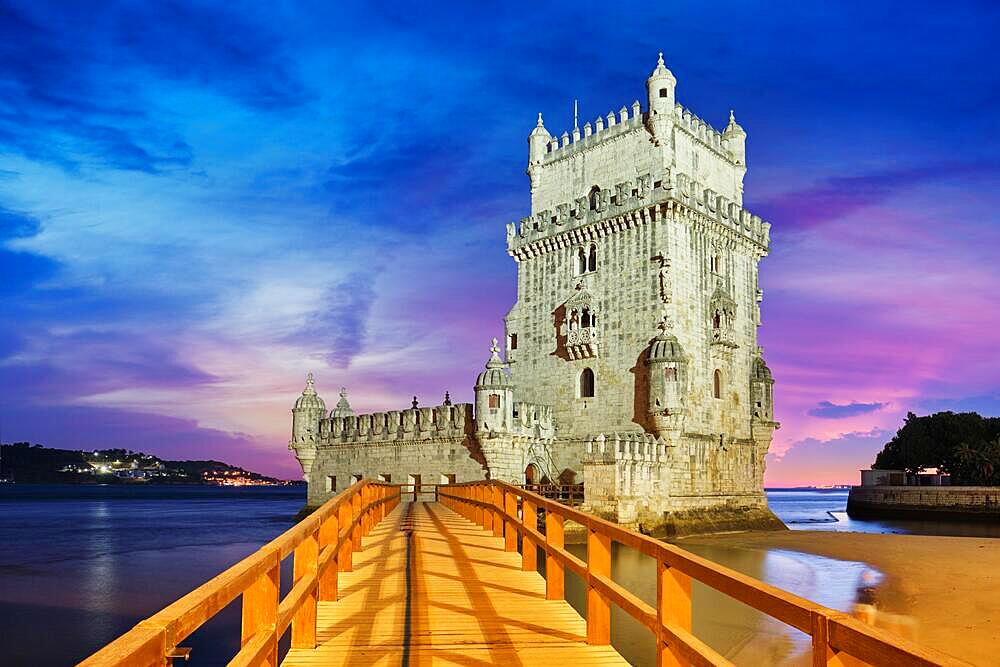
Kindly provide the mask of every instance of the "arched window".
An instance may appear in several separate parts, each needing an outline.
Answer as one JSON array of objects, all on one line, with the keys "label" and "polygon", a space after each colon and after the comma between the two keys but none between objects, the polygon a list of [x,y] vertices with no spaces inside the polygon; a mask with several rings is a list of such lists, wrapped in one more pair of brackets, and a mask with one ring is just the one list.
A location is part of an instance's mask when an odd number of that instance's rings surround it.
[{"label": "arched window", "polygon": [[721,273],[721,256],[715,253],[711,258],[711,271],[717,274]]},{"label": "arched window", "polygon": [[595,245],[591,245],[589,250],[588,267],[588,271],[596,271],[597,264],[596,247]]},{"label": "arched window", "polygon": [[581,247],[578,252],[577,259],[576,273],[580,275],[587,272],[587,256],[585,250]]},{"label": "arched window", "polygon": [[721,328],[721,315],[720,311],[716,310],[713,316],[712,325],[713,329],[717,330]]},{"label": "arched window", "polygon": [[488,405],[491,410],[499,409],[500,396],[497,394],[489,394],[488,399]]},{"label": "arched window", "polygon": [[713,395],[715,399],[720,399],[722,394],[722,376],[720,370],[716,369],[713,375]]},{"label": "arched window", "polygon": [[595,393],[595,380],[593,371],[589,368],[584,368],[579,377],[579,397],[584,398],[594,397]]},{"label": "arched window", "polygon": [[580,323],[581,327],[584,328],[590,327],[592,324],[591,317],[589,309],[584,308],[582,312]]},{"label": "arched window", "polygon": [[598,210],[600,201],[601,191],[599,186],[595,185],[591,190],[589,195],[589,199],[590,209],[595,211]]},{"label": "arched window", "polygon": [[673,367],[666,367],[664,370],[664,377],[667,382],[673,382],[677,380],[677,369]]}]

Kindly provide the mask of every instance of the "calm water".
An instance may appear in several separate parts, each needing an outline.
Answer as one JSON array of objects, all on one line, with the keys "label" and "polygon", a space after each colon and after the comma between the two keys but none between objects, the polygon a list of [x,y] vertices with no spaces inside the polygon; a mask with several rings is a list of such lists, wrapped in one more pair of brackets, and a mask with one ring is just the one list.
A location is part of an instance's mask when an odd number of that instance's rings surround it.
[{"label": "calm water", "polygon": [[[304,489],[292,487],[233,489],[205,487],[68,486],[2,485],[0,491],[0,618],[4,619],[0,633],[0,665],[72,665],[134,625],[250,553],[291,526],[305,499]],[[240,617],[237,605],[232,605],[183,644],[194,648],[193,665],[224,665],[238,650]]]},{"label": "calm water", "polygon": [[[41,666],[73,664],[291,526],[306,497],[302,488],[117,487],[75,487],[0,485],[0,559],[0,664]],[[700,554],[834,608],[849,609],[858,577],[865,565],[780,550],[756,551],[698,547]],[[807,644],[801,636],[712,591],[696,587],[694,594],[695,632],[715,647],[748,663],[779,663],[803,653]],[[855,522],[845,518],[846,491],[769,491],[772,509],[794,528],[983,535],[991,527],[919,522]],[[237,602],[183,643],[194,648],[191,665],[223,665],[238,651],[239,611]],[[615,553],[614,578],[643,598],[655,597],[652,561],[625,549]],[[651,664],[652,641],[620,613],[613,619],[617,647],[636,664]],[[584,595],[579,583],[569,580],[567,595],[580,605]]]}]

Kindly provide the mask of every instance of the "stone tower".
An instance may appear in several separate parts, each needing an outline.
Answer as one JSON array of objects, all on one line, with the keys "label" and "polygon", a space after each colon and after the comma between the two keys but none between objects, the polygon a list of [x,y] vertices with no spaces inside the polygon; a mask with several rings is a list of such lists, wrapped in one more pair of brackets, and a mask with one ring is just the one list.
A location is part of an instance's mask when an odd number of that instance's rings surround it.
[{"label": "stone tower", "polygon": [[463,481],[485,477],[513,482],[583,482],[586,508],[624,523],[669,531],[711,524],[714,528],[781,525],[767,510],[763,489],[764,460],[774,432],[773,379],[756,340],[763,294],[758,281],[758,264],[769,252],[771,226],[742,207],[747,135],[731,111],[726,129],[719,132],[677,102],[677,81],[661,55],[645,83],[646,110],[637,100],[556,136],[546,128],[540,113],[527,138],[530,215],[506,226],[507,251],[517,264],[517,296],[505,319],[505,342],[493,341],[490,358],[474,383],[475,402],[354,415],[342,390],[339,406],[326,419],[310,379],[294,410],[292,443],[308,478],[310,504],[319,504],[346,481],[363,478]]}]

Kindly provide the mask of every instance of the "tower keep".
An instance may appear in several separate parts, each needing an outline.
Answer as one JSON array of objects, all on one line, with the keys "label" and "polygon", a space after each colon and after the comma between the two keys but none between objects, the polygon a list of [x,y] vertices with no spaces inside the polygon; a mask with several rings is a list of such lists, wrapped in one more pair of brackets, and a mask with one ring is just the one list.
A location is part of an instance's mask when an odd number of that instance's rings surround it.
[{"label": "tower keep", "polygon": [[549,133],[540,114],[527,140],[531,214],[506,228],[507,251],[517,264],[517,299],[506,317],[502,360],[497,345],[474,386],[475,403],[356,416],[341,412],[307,425],[314,411],[297,408],[293,442],[310,484],[310,503],[317,504],[336,489],[337,480],[384,476],[395,480],[460,481],[485,476],[518,483],[543,479],[556,483],[583,483],[587,509],[652,531],[681,532],[704,528],[781,525],[767,509],[763,489],[764,460],[777,424],[773,418],[773,379],[756,340],[763,294],[758,281],[758,263],[768,253],[770,225],[742,207],[747,135],[731,111],[727,127],[720,133],[675,101],[677,81],[661,57],[646,82],[645,110],[638,100],[555,137]]}]

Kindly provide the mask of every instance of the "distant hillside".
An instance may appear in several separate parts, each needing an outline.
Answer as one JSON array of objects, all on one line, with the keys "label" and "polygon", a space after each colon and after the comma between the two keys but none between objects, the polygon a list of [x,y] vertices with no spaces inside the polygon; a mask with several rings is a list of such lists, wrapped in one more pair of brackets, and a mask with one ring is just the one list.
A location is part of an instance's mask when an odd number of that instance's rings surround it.
[{"label": "distant hillside", "polygon": [[161,459],[156,456],[124,449],[110,449],[87,451],[45,448],[41,445],[19,442],[0,445],[0,477],[19,483],[52,483],[93,484],[97,483],[192,484],[237,486],[289,484],[289,483],[216,460],[175,461]]}]

